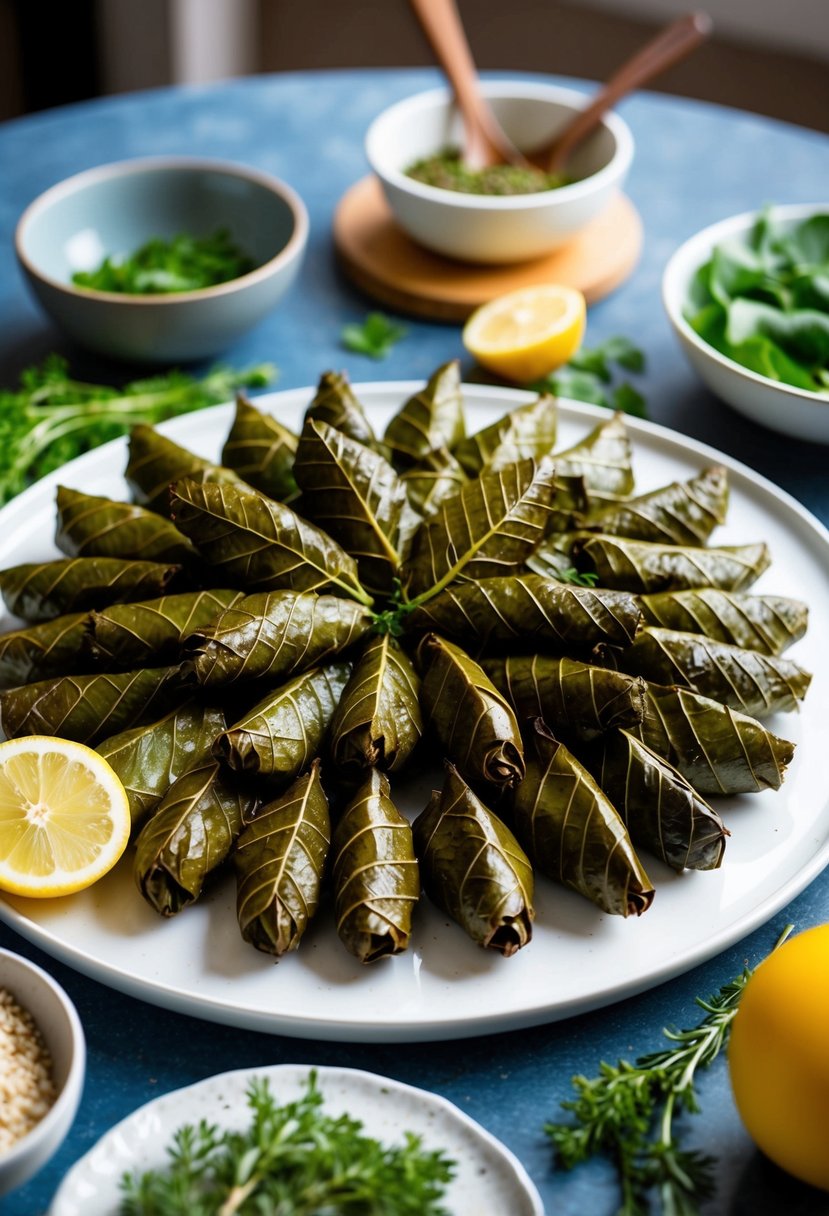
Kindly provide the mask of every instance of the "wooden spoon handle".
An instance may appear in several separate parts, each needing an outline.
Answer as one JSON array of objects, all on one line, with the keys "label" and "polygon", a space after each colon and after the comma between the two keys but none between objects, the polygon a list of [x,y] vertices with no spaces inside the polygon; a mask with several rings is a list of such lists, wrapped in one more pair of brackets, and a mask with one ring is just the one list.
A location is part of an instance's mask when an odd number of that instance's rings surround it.
[{"label": "wooden spoon handle", "polygon": [[710,17],[705,12],[697,11],[682,16],[663,29],[620,67],[602,88],[590,105],[578,114],[555,139],[549,153],[547,167],[550,172],[561,171],[575,146],[598,124],[605,112],[631,91],[660,73],[684,57],[709,35],[712,25]]},{"label": "wooden spoon handle", "polygon": [[469,45],[454,0],[410,0],[410,4],[452,88],[461,114],[465,132],[464,160],[470,168],[477,169],[508,162],[514,159],[505,137],[501,138],[497,125],[479,89],[477,74]]}]

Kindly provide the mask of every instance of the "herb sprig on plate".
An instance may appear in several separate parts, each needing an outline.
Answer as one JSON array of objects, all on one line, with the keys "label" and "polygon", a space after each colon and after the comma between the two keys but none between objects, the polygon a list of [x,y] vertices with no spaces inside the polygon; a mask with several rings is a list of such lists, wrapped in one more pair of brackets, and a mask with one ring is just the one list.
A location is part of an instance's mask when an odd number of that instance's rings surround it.
[{"label": "herb sprig on plate", "polygon": [[123,1176],[121,1216],[288,1216],[314,1216],[322,1212],[345,1216],[447,1216],[440,1202],[455,1165],[440,1151],[424,1151],[420,1138],[407,1133],[403,1145],[389,1148],[364,1133],[362,1123],[346,1114],[335,1117],[322,1111],[323,1097],[312,1071],[304,1094],[296,1100],[279,1106],[265,1078],[254,1078],[246,1094],[252,1117],[246,1130],[223,1132],[206,1121],[178,1129],[167,1152],[169,1161],[166,1168]]}]

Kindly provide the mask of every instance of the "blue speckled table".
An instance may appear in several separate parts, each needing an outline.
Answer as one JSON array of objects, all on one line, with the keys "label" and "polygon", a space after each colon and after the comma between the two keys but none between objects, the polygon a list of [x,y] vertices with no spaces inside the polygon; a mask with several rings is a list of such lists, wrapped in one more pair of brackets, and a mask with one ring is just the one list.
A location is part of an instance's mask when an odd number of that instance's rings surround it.
[{"label": "blue speckled table", "polygon": [[[345,72],[260,77],[209,88],[167,90],[103,100],[39,114],[0,128],[0,383],[9,384],[21,368],[53,349],[63,350],[84,374],[120,377],[125,373],[70,350],[30,300],[14,261],[11,235],[20,212],[40,191],[68,175],[106,161],[149,154],[188,153],[238,159],[284,177],[300,191],[310,210],[312,234],[302,278],[288,302],[224,356],[237,367],[269,358],[280,366],[280,388],[307,384],[326,366],[346,366],[354,380],[424,377],[440,362],[461,353],[458,327],[411,322],[409,335],[382,364],[347,355],[337,345],[342,323],[364,316],[368,304],[337,274],[329,229],[334,208],[343,191],[366,171],[361,137],[371,118],[391,101],[437,83],[436,74],[423,71]],[[32,1183],[0,1201],[3,1216],[37,1216],[45,1211],[64,1171],[112,1124],[153,1096],[225,1069],[291,1061],[368,1068],[442,1093],[501,1138],[523,1161],[543,1195],[550,1216],[612,1216],[618,1200],[611,1170],[597,1163],[568,1175],[554,1171],[541,1126],[554,1115],[575,1071],[593,1072],[601,1058],[632,1057],[657,1047],[662,1025],[695,1022],[693,997],[710,992],[768,951],[787,920],[803,928],[829,919],[829,874],[825,874],[770,924],[702,967],[645,995],[564,1023],[455,1044],[373,1046],[306,1042],[237,1031],[170,1013],[108,990],[51,960],[5,927],[0,927],[0,944],[33,958],[53,973],[74,998],[88,1034],[89,1066],[84,1099],[76,1122],[61,1151]],[[643,216],[646,236],[642,262],[631,281],[590,312],[587,341],[624,333],[640,343],[649,358],[644,384],[652,418],[731,453],[783,486],[829,524],[829,450],[782,438],[735,416],[697,383],[674,344],[658,299],[661,271],[670,253],[687,235],[720,218],[770,202],[818,202],[829,181],[829,138],[715,106],[641,93],[621,107],[638,143],[628,191]],[[739,1124],[721,1060],[702,1081],[703,1114],[689,1131],[694,1146],[719,1154],[717,1197],[705,1207],[706,1213],[803,1216],[829,1213],[829,1197],[794,1183],[758,1156]]]}]

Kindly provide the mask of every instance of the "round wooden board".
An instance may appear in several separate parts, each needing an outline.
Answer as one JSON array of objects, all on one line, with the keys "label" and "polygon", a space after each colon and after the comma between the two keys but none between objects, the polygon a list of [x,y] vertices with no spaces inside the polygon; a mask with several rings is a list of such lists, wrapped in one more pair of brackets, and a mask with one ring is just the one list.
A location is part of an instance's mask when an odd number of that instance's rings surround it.
[{"label": "round wooden board", "polygon": [[567,245],[540,259],[506,265],[479,265],[452,260],[426,250],[410,239],[394,220],[378,180],[372,174],[356,183],[342,198],[335,213],[333,231],[336,250],[345,274],[366,294],[397,311],[441,321],[463,321],[479,306],[503,292],[547,282],[561,283],[581,289],[589,304],[598,300],[620,285],[635,267],[642,246],[642,222],[630,199],[621,194]]}]

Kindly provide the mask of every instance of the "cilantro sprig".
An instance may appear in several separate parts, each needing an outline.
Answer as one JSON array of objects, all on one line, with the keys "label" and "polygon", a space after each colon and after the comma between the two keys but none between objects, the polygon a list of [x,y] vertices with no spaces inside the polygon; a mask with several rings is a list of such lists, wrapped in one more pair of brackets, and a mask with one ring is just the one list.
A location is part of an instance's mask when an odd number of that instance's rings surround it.
[{"label": "cilantro sprig", "polygon": [[246,1130],[223,1132],[205,1121],[178,1129],[168,1150],[167,1167],[123,1176],[121,1216],[314,1216],[447,1216],[439,1202],[455,1166],[441,1151],[424,1151],[420,1138],[408,1132],[400,1146],[388,1147],[365,1134],[361,1123],[348,1115],[330,1116],[322,1111],[323,1099],[313,1071],[301,1098],[278,1106],[266,1078],[254,1078],[246,1094],[252,1117]]},{"label": "cilantro sprig", "polygon": [[592,348],[583,347],[563,366],[547,377],[531,386],[537,392],[551,392],[560,396],[597,405],[643,418],[647,417],[646,399],[628,380],[619,378],[620,370],[640,375],[645,369],[645,354],[625,337],[612,337]]},{"label": "cilantro sprig", "polygon": [[219,366],[200,378],[176,370],[127,384],[124,388],[82,382],[71,377],[66,360],[53,354],[40,365],[22,372],[18,389],[0,390],[0,503],[4,503],[34,481],[88,449],[127,432],[136,423],[155,424],[167,418],[229,400],[239,388],[263,387],[276,375],[274,365],[262,364],[240,372]]},{"label": "cilantro sprig", "polygon": [[341,331],[340,340],[344,348],[352,352],[365,355],[376,360],[381,360],[389,354],[395,344],[406,336],[407,328],[393,321],[381,312],[373,312],[368,314],[362,322],[346,324]]},{"label": "cilantro sprig", "polygon": [[238,278],[254,269],[255,262],[235,244],[227,229],[220,229],[204,237],[181,233],[168,240],[157,237],[151,239],[127,257],[107,256],[95,270],[75,272],[71,282],[85,289],[126,294],[161,294],[192,291],[217,285]]}]

